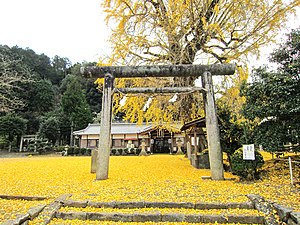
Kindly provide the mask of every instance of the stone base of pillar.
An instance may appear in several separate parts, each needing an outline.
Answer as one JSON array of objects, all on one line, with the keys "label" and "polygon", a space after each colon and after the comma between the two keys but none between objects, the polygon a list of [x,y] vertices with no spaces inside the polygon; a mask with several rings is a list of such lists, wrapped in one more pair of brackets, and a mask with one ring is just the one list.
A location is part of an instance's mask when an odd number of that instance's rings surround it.
[{"label": "stone base of pillar", "polygon": [[179,148],[176,154],[177,155],[183,155],[184,154],[181,149],[182,148]]},{"label": "stone base of pillar", "polygon": [[144,150],[142,150],[139,155],[140,156],[147,156],[148,155],[146,151]]}]

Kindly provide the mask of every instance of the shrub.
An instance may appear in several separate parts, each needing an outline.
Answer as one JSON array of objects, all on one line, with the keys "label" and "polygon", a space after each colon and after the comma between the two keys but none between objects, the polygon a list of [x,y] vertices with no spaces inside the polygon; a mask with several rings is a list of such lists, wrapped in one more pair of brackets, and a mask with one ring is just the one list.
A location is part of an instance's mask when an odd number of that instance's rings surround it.
[{"label": "shrub", "polygon": [[112,150],[111,148],[111,155],[115,155],[117,150],[113,148]]},{"label": "shrub", "polygon": [[86,155],[86,153],[87,149],[85,148],[80,148],[79,151],[80,151],[80,155]]},{"label": "shrub", "polygon": [[33,145],[35,150],[36,149],[39,154],[42,154],[54,151],[53,148],[53,147],[50,142],[49,142],[45,139],[38,139]]},{"label": "shrub", "polygon": [[36,150],[36,147],[34,143],[30,143],[27,147],[27,151],[28,151],[32,152]]},{"label": "shrub", "polygon": [[68,155],[74,155],[74,150],[76,149],[72,146],[69,146],[67,151]]},{"label": "shrub", "polygon": [[137,149],[138,148],[130,148],[129,150],[129,154],[133,154],[136,155]]},{"label": "shrub", "polygon": [[122,151],[122,155],[125,155],[130,154],[130,149],[128,148],[124,148]]},{"label": "shrub", "polygon": [[85,152],[85,155],[90,156],[91,156],[91,153],[92,149],[87,148]]},{"label": "shrub", "polygon": [[74,155],[79,155],[80,151],[80,148],[76,146],[74,146]]},{"label": "shrub", "polygon": [[141,150],[142,149],[136,148],[136,150],[135,154],[138,155],[140,154]]},{"label": "shrub", "polygon": [[122,153],[122,149],[116,149],[116,154],[114,155],[121,155]]},{"label": "shrub", "polygon": [[55,146],[54,151],[57,152],[63,152],[65,150],[65,146]]},{"label": "shrub", "polygon": [[264,163],[264,161],[262,155],[257,151],[255,151],[255,160],[243,160],[243,149],[241,148],[237,150],[236,150],[232,156],[231,161],[232,159],[232,172],[237,175],[241,177],[242,179],[251,180],[258,179],[259,177],[259,170],[257,169],[260,169]]}]

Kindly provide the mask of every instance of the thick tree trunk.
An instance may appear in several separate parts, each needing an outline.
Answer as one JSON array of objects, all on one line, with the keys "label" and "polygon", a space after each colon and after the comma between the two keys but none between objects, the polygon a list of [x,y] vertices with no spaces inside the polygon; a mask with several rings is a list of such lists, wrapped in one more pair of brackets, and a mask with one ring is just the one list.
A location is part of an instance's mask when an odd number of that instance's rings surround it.
[{"label": "thick tree trunk", "polygon": [[207,91],[204,98],[205,106],[205,112],[207,135],[208,143],[209,157],[211,173],[211,178],[214,180],[224,180],[223,160],[220,141],[220,133],[218,125],[217,115],[213,89],[212,78],[211,74],[208,72],[203,73],[203,79],[204,86]]},{"label": "thick tree trunk", "polygon": [[232,155],[228,153],[227,152],[227,156],[229,165],[228,171],[231,172],[232,172],[232,160],[231,159]]}]

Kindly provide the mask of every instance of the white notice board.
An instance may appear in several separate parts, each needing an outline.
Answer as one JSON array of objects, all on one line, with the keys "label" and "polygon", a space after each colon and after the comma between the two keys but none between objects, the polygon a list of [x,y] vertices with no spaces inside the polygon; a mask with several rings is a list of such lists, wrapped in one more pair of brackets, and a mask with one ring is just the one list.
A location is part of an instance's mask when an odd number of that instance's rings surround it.
[{"label": "white notice board", "polygon": [[243,159],[246,160],[255,160],[255,157],[254,144],[249,144],[251,145],[243,145]]}]

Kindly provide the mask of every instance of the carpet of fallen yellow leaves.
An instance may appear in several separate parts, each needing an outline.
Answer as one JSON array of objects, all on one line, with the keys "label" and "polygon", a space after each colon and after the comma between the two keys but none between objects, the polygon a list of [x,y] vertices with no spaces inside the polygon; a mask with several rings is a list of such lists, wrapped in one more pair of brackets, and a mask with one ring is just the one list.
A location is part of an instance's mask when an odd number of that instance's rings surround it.
[{"label": "carpet of fallen yellow leaves", "polygon": [[255,210],[245,209],[216,209],[204,210],[196,209],[174,208],[145,208],[139,209],[133,208],[129,209],[107,208],[98,208],[88,207],[84,208],[68,207],[64,207],[60,209],[60,211],[65,212],[95,212],[100,213],[104,212],[109,213],[114,213],[119,212],[117,213],[131,214],[135,212],[144,213],[154,213],[159,211],[162,214],[174,213],[191,214],[207,214],[222,215],[220,214],[227,215],[265,215]]},{"label": "carpet of fallen yellow leaves", "polygon": [[12,200],[0,199],[0,223],[7,220],[14,219],[20,214],[26,214],[28,210],[32,207],[36,206],[40,204],[46,204],[50,201],[36,201],[16,200]]},{"label": "carpet of fallen yellow leaves", "polygon": [[[0,194],[10,195],[39,196],[55,198],[62,194],[69,193],[73,195],[72,198],[78,200],[87,200],[108,202],[113,201],[163,201],[186,202],[243,202],[248,201],[246,194],[259,194],[269,200],[288,206],[290,206],[300,211],[300,196],[299,187],[291,187],[288,174],[279,172],[274,172],[267,175],[264,180],[255,182],[221,181],[202,180],[200,176],[210,176],[209,170],[198,170],[192,167],[189,162],[184,156],[164,155],[152,155],[144,157],[124,156],[113,156],[110,160],[110,166],[109,179],[104,181],[95,181],[95,174],[90,174],[90,157],[39,157],[17,158],[6,158],[0,159]],[[21,209],[17,213],[21,213],[27,209],[22,209],[20,204],[11,200],[7,200],[12,209],[14,207]],[[225,173],[225,177],[234,177],[229,173]],[[0,202],[0,212],[5,210]],[[6,218],[0,218],[0,221]],[[16,211],[12,211],[12,215]]]},{"label": "carpet of fallen yellow leaves", "polygon": [[[203,224],[201,223],[197,223],[177,222],[145,222],[141,223],[133,222],[118,222],[106,221],[102,221],[99,223],[98,221],[94,221],[88,220],[90,221],[76,220],[67,220],[57,219],[53,219],[49,225],[61,225],[66,224],[70,225],[74,224],[79,225],[99,225],[97,224],[106,225],[121,225],[119,224],[126,225],[142,225],[140,224],[147,225],[201,225]],[[218,223],[206,223],[202,225],[216,225]],[[232,224],[228,223],[225,225],[235,225],[237,224]]]}]

